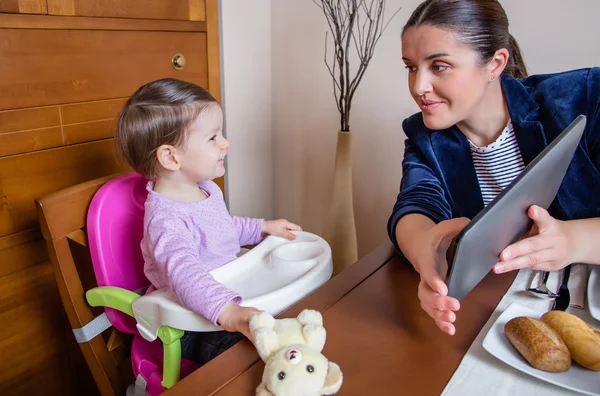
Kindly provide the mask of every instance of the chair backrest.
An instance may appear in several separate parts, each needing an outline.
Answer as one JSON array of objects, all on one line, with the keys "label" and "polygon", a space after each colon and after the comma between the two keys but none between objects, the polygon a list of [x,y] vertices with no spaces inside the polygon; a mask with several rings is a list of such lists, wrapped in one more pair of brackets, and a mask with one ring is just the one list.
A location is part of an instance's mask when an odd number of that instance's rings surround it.
[{"label": "chair backrest", "polygon": [[[143,234],[144,203],[147,196],[146,185],[148,181],[137,173],[129,173],[113,179],[104,184],[95,194],[90,204],[87,216],[87,233],[90,252],[97,282],[99,286],[114,286],[134,291],[147,287],[150,283],[145,276],[143,270],[144,261],[141,253],[140,244]],[[133,334],[137,333],[135,320],[131,317],[118,311],[106,308],[106,313],[111,323],[119,330]]]},{"label": "chair backrest", "polygon": [[[72,328],[81,328],[92,320],[95,316],[103,311],[101,308],[90,308],[85,299],[85,291],[97,286],[92,266],[85,228],[88,208],[93,197],[100,187],[115,177],[115,175],[97,179],[70,187],[35,200],[43,236],[47,244],[62,302]],[[113,328],[88,342],[79,344],[87,364],[102,395],[125,395],[126,385],[134,380],[129,357],[129,343],[131,336],[127,336]]]}]

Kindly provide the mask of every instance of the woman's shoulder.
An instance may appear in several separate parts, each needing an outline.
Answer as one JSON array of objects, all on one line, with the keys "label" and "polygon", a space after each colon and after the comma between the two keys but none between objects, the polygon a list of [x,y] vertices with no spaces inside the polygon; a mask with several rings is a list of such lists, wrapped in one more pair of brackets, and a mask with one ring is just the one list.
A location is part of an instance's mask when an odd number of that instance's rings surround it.
[{"label": "woman's shoulder", "polygon": [[422,112],[418,112],[405,119],[402,124],[402,127],[405,133],[408,138],[414,140],[418,140],[419,137],[428,135],[432,131],[424,124]]},{"label": "woman's shoulder", "polygon": [[594,67],[592,68],[584,68],[554,73],[533,75],[519,80],[533,95],[538,94],[546,95],[551,94],[555,96],[588,96],[590,88],[594,89],[598,89],[598,84],[600,81],[600,67]]},{"label": "woman's shoulder", "polygon": [[553,73],[537,74],[520,79],[523,84],[527,86],[534,86],[543,83],[558,83],[571,80],[579,80],[583,79],[586,80],[590,77],[596,76],[597,78],[600,74],[600,67],[592,67],[590,68],[582,68]]},{"label": "woman's shoulder", "polygon": [[402,127],[405,134],[412,142],[420,146],[424,144],[429,146],[432,134],[441,133],[446,136],[454,136],[455,132],[452,127],[441,130],[433,130],[426,126],[423,120],[423,116],[421,112],[418,112],[405,119],[402,124]]},{"label": "woman's shoulder", "polygon": [[[600,67],[571,70],[557,73],[532,75],[522,79],[515,79],[511,77],[503,78],[503,90],[512,115],[519,115],[527,117],[531,114],[550,116],[561,125],[566,126],[579,114],[587,114],[594,108],[600,97]],[[538,108],[541,110],[535,113],[527,111]],[[535,108],[532,103],[536,104]]]}]

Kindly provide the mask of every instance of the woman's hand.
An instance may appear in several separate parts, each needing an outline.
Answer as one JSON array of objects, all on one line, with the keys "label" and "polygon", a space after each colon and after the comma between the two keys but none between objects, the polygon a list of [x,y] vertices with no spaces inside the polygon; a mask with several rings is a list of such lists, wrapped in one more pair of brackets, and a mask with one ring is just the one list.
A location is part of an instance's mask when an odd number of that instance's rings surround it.
[{"label": "woman's hand", "polygon": [[556,271],[576,261],[575,255],[579,250],[576,244],[576,230],[572,221],[561,221],[554,218],[543,208],[533,205],[528,210],[528,215],[535,223],[523,239],[505,248],[500,255],[500,260],[493,269],[496,274],[524,268],[548,271]]},{"label": "woman's hand", "polygon": [[223,309],[219,315],[217,322],[223,329],[229,332],[240,332],[253,343],[249,327],[250,316],[254,313],[259,311],[258,309],[251,307],[242,307],[237,305],[230,301]]},{"label": "woman's hand", "polygon": [[262,227],[262,233],[272,235],[283,237],[290,240],[293,240],[297,237],[292,233],[288,231],[302,231],[301,227],[284,219],[277,219],[279,220],[264,221]]},{"label": "woman's hand", "polygon": [[418,297],[425,312],[434,319],[438,327],[443,331],[451,335],[456,332],[454,324],[456,317],[455,312],[460,309],[460,302],[454,298],[447,296],[448,288],[440,274],[446,274],[448,265],[446,259],[446,252],[452,240],[469,222],[469,218],[458,218],[440,222],[425,233],[424,238],[420,238],[423,244],[416,249],[419,254],[414,267],[420,274],[421,278],[418,289]]}]

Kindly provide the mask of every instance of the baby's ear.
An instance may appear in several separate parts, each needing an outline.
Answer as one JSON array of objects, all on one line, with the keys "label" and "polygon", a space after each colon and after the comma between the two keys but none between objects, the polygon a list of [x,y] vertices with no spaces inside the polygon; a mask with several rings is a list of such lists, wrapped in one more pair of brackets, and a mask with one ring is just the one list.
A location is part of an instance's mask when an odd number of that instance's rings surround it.
[{"label": "baby's ear", "polygon": [[274,396],[266,387],[264,383],[262,381],[258,387],[257,386],[256,392],[256,396]]},{"label": "baby's ear", "polygon": [[179,170],[180,166],[179,162],[176,155],[176,150],[173,146],[167,145],[161,145],[156,151],[156,156],[159,163],[162,167],[166,169],[171,171],[175,171]]},{"label": "baby's ear", "polygon": [[343,375],[339,366],[336,363],[330,362],[328,364],[328,372],[325,381],[324,385],[321,392],[322,395],[331,395],[337,393],[341,387],[343,380]]}]

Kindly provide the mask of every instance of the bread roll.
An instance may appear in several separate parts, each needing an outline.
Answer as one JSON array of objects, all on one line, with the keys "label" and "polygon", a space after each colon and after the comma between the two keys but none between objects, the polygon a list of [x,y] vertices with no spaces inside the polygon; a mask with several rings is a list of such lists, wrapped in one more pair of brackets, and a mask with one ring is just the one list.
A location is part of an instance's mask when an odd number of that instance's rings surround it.
[{"label": "bread roll", "polygon": [[534,368],[549,372],[563,372],[568,370],[571,365],[571,356],[568,349],[565,344],[554,330],[543,322],[539,320],[527,317],[516,317],[507,322],[504,328],[506,334],[511,343],[517,350]]},{"label": "bread roll", "polygon": [[570,352],[573,359],[582,366],[595,371],[600,371],[600,335],[587,323],[574,315],[561,311],[550,311],[542,316],[542,320],[555,330],[563,340]]}]

